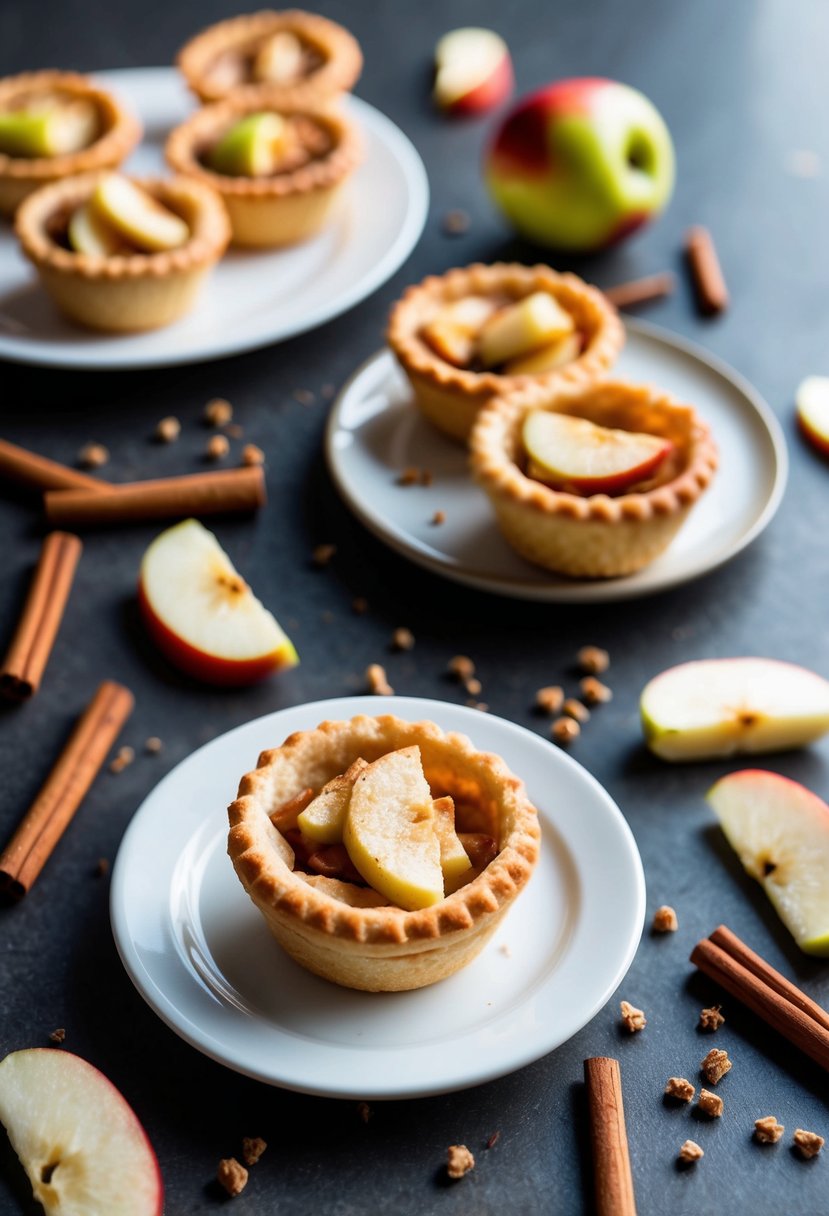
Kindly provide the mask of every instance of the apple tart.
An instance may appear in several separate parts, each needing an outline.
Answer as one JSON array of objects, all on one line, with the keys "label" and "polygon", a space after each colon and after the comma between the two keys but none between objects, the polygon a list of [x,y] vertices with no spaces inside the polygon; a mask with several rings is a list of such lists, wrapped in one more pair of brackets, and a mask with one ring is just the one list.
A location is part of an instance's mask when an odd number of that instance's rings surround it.
[{"label": "apple tart", "polygon": [[362,55],[357,41],[345,28],[322,16],[298,10],[260,12],[229,19],[209,27],[188,41],[178,54],[178,65],[192,91],[206,104],[231,96],[257,96],[266,91],[272,104],[296,108],[325,104],[353,87],[362,70]]},{"label": "apple tart", "polygon": [[229,854],[237,874],[279,944],[304,968],[346,987],[370,991],[401,991],[425,986],[451,975],[478,955],[529,878],[538,857],[539,821],[522,783],[496,755],[479,752],[463,734],[445,733],[431,721],[410,723],[390,715],[375,717],[360,715],[348,721],[324,721],[317,729],[292,734],[281,747],[262,753],[257,768],[242,779],[237,800],[229,807]]},{"label": "apple tart", "polygon": [[21,74],[0,81],[0,213],[11,216],[25,197],[43,185],[86,172],[117,167],[131,152],[141,137],[141,124],[113,95],[96,85],[90,78],[76,73],[47,70]]},{"label": "apple tart", "polygon": [[493,400],[480,413],[470,440],[472,474],[490,498],[501,531],[510,544],[528,560],[556,572],[577,577],[610,577],[630,574],[650,563],[668,546],[713,477],[717,466],[717,450],[709,429],[694,408],[653,387],[603,379],[592,384],[567,386],[552,393],[543,384]]},{"label": "apple tart", "polygon": [[551,391],[557,386],[587,382],[607,372],[624,344],[624,329],[615,310],[603,294],[571,273],[560,274],[543,264],[531,267],[505,263],[487,266],[478,264],[429,277],[409,289],[391,310],[387,335],[390,346],[411,385],[417,407],[441,432],[463,441],[468,439],[479,411],[489,399],[536,383]]}]

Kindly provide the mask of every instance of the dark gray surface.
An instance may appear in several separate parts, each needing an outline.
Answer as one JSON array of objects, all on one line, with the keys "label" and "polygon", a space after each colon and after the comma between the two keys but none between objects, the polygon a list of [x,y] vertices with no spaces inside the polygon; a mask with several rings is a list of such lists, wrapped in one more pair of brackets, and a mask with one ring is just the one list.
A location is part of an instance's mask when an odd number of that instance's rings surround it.
[{"label": "dark gray surface", "polygon": [[[696,1032],[697,1011],[717,995],[686,963],[691,944],[723,920],[824,1004],[829,1000],[827,965],[803,957],[715,830],[702,796],[714,778],[740,764],[669,768],[649,757],[639,745],[637,694],[648,677],[669,664],[699,656],[769,654],[829,672],[825,611],[829,555],[823,534],[829,469],[794,436],[791,395],[801,376],[826,369],[829,183],[786,171],[793,150],[812,149],[829,165],[827,47],[829,11],[819,0],[742,2],[512,3],[394,3],[329,1],[320,7],[354,29],[368,60],[358,92],[402,125],[424,156],[434,193],[430,219],[420,246],[397,277],[349,316],[283,346],[203,367],[139,374],[81,374],[2,368],[3,434],[66,462],[93,437],[111,447],[113,479],[196,470],[206,438],[198,420],[205,399],[228,395],[249,439],[267,451],[270,504],[255,522],[224,523],[216,530],[239,567],[291,631],[302,655],[301,668],[247,692],[210,691],[183,681],[152,652],[135,620],[134,588],[139,559],[156,527],[89,535],[65,621],[39,697],[0,716],[0,835],[11,831],[98,679],[121,678],[137,693],[136,711],[122,738],[139,749],[150,733],[165,739],[161,757],[140,759],[117,778],[103,772],[31,896],[0,916],[0,1052],[44,1043],[54,1026],[67,1027],[66,1045],[104,1069],[132,1102],[159,1153],[170,1214],[209,1212],[222,1200],[211,1180],[219,1157],[237,1152],[241,1135],[264,1135],[270,1146],[233,1211],[304,1214],[579,1213],[591,1210],[581,1076],[587,1054],[620,1056],[639,1213],[817,1213],[827,1211],[827,1160],[801,1163],[788,1148],[795,1126],[828,1132],[825,1077],[728,999],[726,1025],[715,1040],[735,1061],[721,1087],[726,1116],[710,1125],[662,1105],[661,1089],[671,1073],[691,1076],[713,1040]],[[385,660],[397,692],[454,700],[460,695],[441,673],[458,650],[475,656],[491,711],[543,732],[530,707],[536,686],[568,676],[574,650],[588,641],[610,648],[615,700],[596,715],[572,754],[604,783],[628,817],[643,855],[650,909],[667,900],[679,909],[680,933],[656,940],[647,934],[619,995],[645,1008],[650,1021],[643,1035],[622,1038],[616,1027],[617,998],[563,1049],[512,1077],[452,1097],[377,1105],[367,1126],[351,1104],[298,1097],[238,1077],[186,1046],[145,1007],[119,965],[107,921],[107,880],[93,877],[98,857],[113,858],[130,816],[161,775],[206,739],[271,709],[360,690],[365,664]],[[432,113],[427,97],[430,51],[444,29],[472,22],[500,27],[510,39],[522,91],[561,75],[604,74],[637,84],[656,101],[674,132],[680,179],[670,212],[653,230],[579,268],[602,284],[676,264],[685,225],[705,221],[716,234],[735,304],[713,324],[696,318],[684,280],[675,298],[650,309],[648,317],[705,344],[746,374],[777,410],[791,441],[793,475],[782,509],[769,533],[733,564],[695,584],[641,603],[564,609],[500,600],[443,583],[388,553],[351,519],[329,484],[320,453],[325,405],[298,405],[291,390],[337,383],[378,346],[388,306],[410,280],[474,259],[538,255],[506,239],[483,194],[476,165],[487,122],[451,125]],[[0,10],[0,73],[48,65],[95,69],[165,63],[192,29],[236,7],[216,2],[97,6],[63,0],[5,3]],[[9,499],[0,505],[0,544],[9,557],[0,607],[0,640],[11,634],[38,548],[37,512]],[[771,760],[767,764],[828,795],[827,744]],[[461,1141],[479,1154],[476,1172],[450,1189],[439,1178],[447,1144]],[[749,1140],[754,1118],[772,1112],[788,1129],[782,1144],[761,1150]],[[21,1211],[25,1187],[10,1161],[0,1174],[0,1213]],[[183,420],[182,440],[166,449],[148,441],[156,420],[169,412]],[[441,214],[459,205],[474,217],[469,234],[452,241],[440,233]],[[707,1153],[694,1171],[676,1171],[675,1150],[690,1135]],[[414,629],[418,646],[407,656],[388,655],[390,631],[402,623]],[[337,543],[337,557],[323,573],[309,568],[308,553],[321,540]],[[367,617],[350,613],[355,594],[371,602]],[[497,1128],[498,1146],[478,1152]]]}]

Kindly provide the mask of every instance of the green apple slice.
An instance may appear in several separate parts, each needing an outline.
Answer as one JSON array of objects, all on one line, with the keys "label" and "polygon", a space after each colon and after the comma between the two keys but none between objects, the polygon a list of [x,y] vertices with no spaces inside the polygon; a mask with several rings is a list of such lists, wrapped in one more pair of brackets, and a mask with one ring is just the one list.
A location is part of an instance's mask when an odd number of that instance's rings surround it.
[{"label": "green apple slice", "polygon": [[428,907],[444,898],[444,884],[440,858],[440,847],[430,791],[423,773],[419,748],[414,746],[388,753],[367,767],[354,783],[343,831],[343,840],[352,862],[368,884],[399,907],[410,910]]},{"label": "green apple slice", "polygon": [[272,112],[264,112],[248,115],[237,122],[227,131],[209,153],[208,164],[215,172],[228,176],[258,177],[267,176],[275,171],[286,136],[286,123],[280,115]]},{"label": "green apple slice", "polygon": [[780,917],[802,950],[812,955],[829,956],[829,806],[800,784],[775,773],[759,770],[744,770],[729,775],[716,783],[707,796],[728,840],[747,872],[761,884]]},{"label": "green apple slice", "polygon": [[21,109],[0,112],[0,151],[12,156],[31,158],[65,155],[79,151],[91,144],[98,134],[99,121],[97,109],[93,103],[83,100],[40,106],[29,110]]},{"label": "green apple slice", "polygon": [[163,251],[179,247],[187,241],[190,234],[188,226],[182,218],[163,205],[147,192],[122,175],[113,173],[104,176],[97,185],[90,201],[92,209],[103,222],[108,224],[118,233],[141,250],[150,252]]},{"label": "green apple slice", "polygon": [[497,312],[481,330],[478,342],[478,353],[485,366],[492,367],[529,353],[571,333],[574,329],[574,318],[547,292],[539,291]]},{"label": "green apple slice", "polygon": [[472,864],[455,829],[455,812],[453,798],[446,796],[434,800],[435,824],[438,836],[440,849],[440,862],[446,886],[454,883],[457,878],[471,868]]},{"label": "green apple slice", "polygon": [[259,81],[282,85],[296,81],[301,74],[304,56],[302,42],[289,30],[281,30],[272,35],[263,42],[255,57],[253,65],[253,76]]},{"label": "green apple slice", "polygon": [[78,208],[70,217],[67,234],[69,243],[74,251],[92,256],[109,257],[129,251],[122,237],[87,203]]},{"label": "green apple slice", "polygon": [[324,844],[342,843],[343,837],[343,828],[355,779],[369,766],[365,760],[358,757],[345,773],[337,776],[327,783],[320,792],[297,817],[297,823],[301,831],[312,840]]},{"label": "green apple slice", "polygon": [[530,462],[529,475],[552,485],[563,486],[583,494],[618,493],[651,475],[674,446],[665,437],[598,426],[589,420],[539,409],[527,414],[522,427],[522,440]]},{"label": "green apple slice", "polygon": [[762,753],[799,747],[815,741],[829,730],[829,682],[805,668],[776,660],[748,657],[694,661],[671,668],[652,679],[641,693],[640,708],[643,731],[649,748],[664,760],[681,761],[723,757],[741,753]]}]

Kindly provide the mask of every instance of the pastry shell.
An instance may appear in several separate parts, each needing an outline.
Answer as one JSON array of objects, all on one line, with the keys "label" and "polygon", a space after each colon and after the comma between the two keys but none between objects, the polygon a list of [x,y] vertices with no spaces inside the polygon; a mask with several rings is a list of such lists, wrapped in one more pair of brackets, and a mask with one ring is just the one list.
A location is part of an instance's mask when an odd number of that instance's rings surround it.
[{"label": "pastry shell", "polygon": [[[714,476],[718,453],[708,426],[690,405],[683,404],[659,388],[607,380],[588,385],[575,385],[552,393],[542,385],[491,401],[481,412],[469,442],[472,474],[490,498],[500,529],[510,544],[528,560],[553,571],[577,577],[609,577],[631,574],[649,563],[667,547]],[[674,450],[659,467],[652,480],[616,497],[598,494],[585,497],[555,490],[525,475],[519,463],[521,456],[521,425],[528,410],[543,408],[588,419],[600,425],[664,436],[674,441]]]},{"label": "pastry shell", "polygon": [[[361,715],[347,721],[326,721],[314,730],[292,734],[281,747],[262,753],[257,768],[242,779],[237,800],[229,808],[230,828],[228,850],[238,877],[281,946],[303,967],[342,986],[369,991],[400,991],[422,987],[447,977],[471,961],[486,943],[529,878],[537,859],[540,833],[537,816],[523,785],[497,756],[477,751],[465,735],[444,732],[431,721],[411,723],[390,715],[375,717]],[[347,905],[304,881],[285,861],[285,840],[270,822],[269,813],[307,785],[317,789],[360,757],[372,761],[389,752],[415,744],[420,747],[424,770],[434,795],[449,793],[466,808],[466,829],[488,831],[498,839],[500,850],[493,862],[468,884],[430,908],[409,912],[393,906],[359,908]]]},{"label": "pastry shell", "polygon": [[98,108],[102,131],[92,144],[78,152],[51,157],[15,157],[0,152],[0,213],[11,217],[23,199],[43,185],[87,172],[118,167],[141,139],[142,128],[137,118],[122,106],[116,97],[96,85],[90,78],[76,73],[47,70],[21,74],[0,80],[0,110],[8,108],[15,100],[28,94],[58,92],[73,100],[90,100]]},{"label": "pastry shell", "polygon": [[[490,398],[536,384],[550,390],[561,385],[583,383],[604,374],[617,357],[625,341],[624,328],[613,306],[600,291],[569,272],[561,274],[544,265],[528,267],[516,264],[498,263],[490,265],[477,264],[451,270],[442,276],[431,276],[407,290],[391,311],[387,334],[388,342],[413,389],[417,406],[436,427],[456,440],[467,441],[479,411]],[[479,372],[458,368],[440,358],[419,336],[420,330],[442,306],[467,295],[499,295],[517,300],[539,290],[548,291],[575,319],[578,327],[586,334],[586,345],[579,357],[568,364],[539,376],[508,376],[489,371]]]},{"label": "pastry shell", "polygon": [[[325,104],[353,87],[360,75],[363,61],[359,43],[345,28],[322,16],[298,10],[266,11],[240,16],[212,25],[188,41],[177,55],[177,64],[191,89],[204,104],[229,97],[259,96],[265,91],[274,106],[296,108]],[[322,58],[322,64],[303,79],[284,85],[253,81],[230,87],[211,79],[210,67],[220,55],[236,50],[247,55],[251,47],[280,31],[292,32],[312,48]]]},{"label": "pastry shell", "polygon": [[[230,217],[234,244],[253,247],[278,247],[309,239],[323,227],[346,182],[362,158],[362,142],[354,124],[338,112],[327,110],[288,110],[260,97],[236,98],[200,109],[170,134],[165,149],[166,159],[173,170],[205,183],[221,195]],[[264,106],[286,116],[302,114],[324,128],[333,143],[328,153],[290,172],[257,178],[219,174],[206,167],[199,157],[235,122],[249,114],[261,111]]]},{"label": "pastry shell", "polygon": [[140,186],[184,218],[190,228],[190,237],[182,246],[165,252],[135,253],[105,257],[77,253],[56,242],[51,231],[56,219],[66,218],[90,197],[103,174],[91,174],[51,184],[32,194],[18,210],[15,226],[23,251],[36,268],[43,285],[61,310],[72,319],[93,329],[120,332],[140,331],[168,325],[190,309],[207,273],[223,254],[230,240],[230,225],[220,198],[204,184],[185,178],[139,180]]}]

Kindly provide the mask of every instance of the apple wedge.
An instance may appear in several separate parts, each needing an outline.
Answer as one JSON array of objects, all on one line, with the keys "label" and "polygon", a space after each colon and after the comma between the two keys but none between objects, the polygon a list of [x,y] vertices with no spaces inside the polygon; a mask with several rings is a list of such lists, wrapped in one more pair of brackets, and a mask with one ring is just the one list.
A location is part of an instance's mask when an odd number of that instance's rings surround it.
[{"label": "apple wedge", "polygon": [[440,858],[440,846],[430,790],[423,773],[419,747],[413,746],[385,754],[366,768],[354,783],[343,831],[343,840],[353,864],[368,884],[398,907],[410,910],[428,907],[444,898],[444,884]]},{"label": "apple wedge", "polygon": [[435,50],[435,77],[433,95],[438,106],[448,113],[459,115],[482,113],[499,105],[510,96],[514,83],[511,58],[505,41],[493,31],[478,27],[466,27],[451,31],[440,39]]},{"label": "apple wedge", "polygon": [[724,757],[742,753],[763,753],[800,747],[816,740],[829,730],[829,682],[811,671],[789,663],[769,659],[748,657],[694,661],[674,667],[651,679],[640,696],[640,712],[646,743],[655,754],[672,762]]},{"label": "apple wedge", "polygon": [[298,871],[298,876],[307,884],[318,891],[352,907],[363,908],[388,906],[388,900],[382,895],[372,889],[349,882],[319,874],[306,874]]},{"label": "apple wedge", "polygon": [[353,785],[357,778],[368,766],[365,760],[357,758],[345,773],[337,776],[327,783],[320,792],[297,817],[297,825],[303,833],[313,841],[325,844],[341,843],[343,839],[343,828],[350,801]]},{"label": "apple wedge", "polygon": [[454,366],[465,367],[470,364],[475,354],[478,335],[483,326],[498,308],[494,301],[478,296],[467,296],[455,301],[441,309],[421,330],[421,336],[436,354]]},{"label": "apple wedge", "polygon": [[572,315],[560,306],[549,292],[538,291],[498,311],[483,327],[478,338],[478,354],[486,367],[494,367],[535,351],[573,332],[575,325]]},{"label": "apple wedge", "polygon": [[87,203],[75,210],[69,220],[67,232],[68,241],[74,251],[91,256],[110,257],[121,253],[130,252],[130,248],[116,231],[100,217],[98,213]]},{"label": "apple wedge", "polygon": [[508,375],[540,375],[555,370],[579,357],[582,347],[582,335],[574,331],[530,354],[510,360],[504,365],[504,373]]},{"label": "apple wedge", "polygon": [[798,422],[803,433],[812,445],[824,455],[829,456],[829,377],[821,376],[809,376],[800,383],[796,395],[796,406]]},{"label": "apple wedge", "polygon": [[528,475],[554,487],[566,489],[585,495],[600,494],[617,494],[650,476],[673,449],[673,444],[662,437],[599,426],[585,419],[538,409],[530,412],[523,422],[522,439],[528,458]]},{"label": "apple wedge", "polygon": [[800,784],[775,773],[759,770],[745,770],[731,774],[717,782],[708,793],[707,799],[717,816],[728,840],[747,872],[761,884],[779,915],[802,950],[812,955],[829,956],[829,806]]},{"label": "apple wedge", "polygon": [[255,596],[235,569],[213,534],[192,518],[164,531],[148,548],[141,563],[138,594],[140,610],[151,638],[170,661],[191,676],[210,683],[229,685],[245,685],[298,662],[297,652],[273,616]]},{"label": "apple wedge", "polygon": [[280,30],[264,40],[256,54],[253,64],[253,75],[256,80],[266,83],[284,85],[297,80],[301,74],[304,56],[302,42],[290,30]]},{"label": "apple wedge", "polygon": [[8,155],[31,158],[52,157],[74,153],[88,147],[98,136],[99,121],[97,107],[90,101],[79,99],[74,101],[40,106],[30,110],[20,109],[0,112],[0,150]]},{"label": "apple wedge", "polygon": [[445,796],[432,801],[435,814],[435,824],[438,836],[440,849],[440,861],[445,887],[455,884],[456,880],[470,868],[472,864],[455,829],[455,813],[454,802],[451,797]]},{"label": "apple wedge", "polygon": [[285,144],[288,127],[285,121],[279,114],[272,112],[261,112],[248,115],[233,124],[208,154],[209,165],[217,173],[229,176],[261,177],[271,175],[276,168],[281,151]]},{"label": "apple wedge", "polygon": [[97,1069],[76,1055],[55,1049],[28,1049],[10,1053],[0,1063],[0,1121],[5,1126],[10,1142],[30,1180],[35,1198],[49,1216],[162,1216],[163,1187],[157,1160],[142,1126],[123,1096]]},{"label": "apple wedge", "polygon": [[91,207],[100,218],[139,250],[149,252],[166,251],[183,245],[189,239],[189,228],[183,219],[127,178],[119,174],[109,173],[100,180],[91,197]]}]

